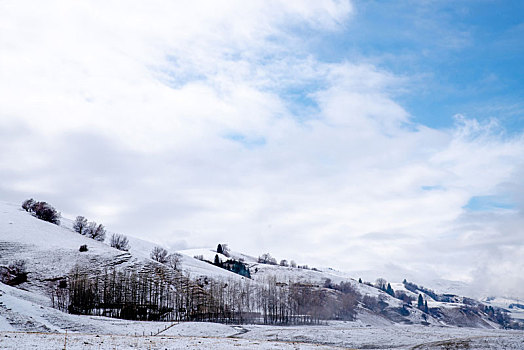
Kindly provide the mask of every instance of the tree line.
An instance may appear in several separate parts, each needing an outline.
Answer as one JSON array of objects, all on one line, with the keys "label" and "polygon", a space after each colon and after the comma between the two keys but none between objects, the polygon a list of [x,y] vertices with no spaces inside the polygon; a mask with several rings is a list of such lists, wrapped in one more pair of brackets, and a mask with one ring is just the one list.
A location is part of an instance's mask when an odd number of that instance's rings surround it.
[{"label": "tree line", "polygon": [[121,269],[114,268],[95,271],[91,268],[76,266],[61,282],[55,282],[50,286],[49,293],[53,307],[75,314],[104,316],[135,320],[190,321],[205,321],[229,323],[300,324],[316,324],[328,319],[353,320],[360,296],[349,284],[339,288],[326,288],[307,283],[290,281],[280,282],[274,277],[269,277],[262,281],[255,282],[246,278],[223,280],[217,280],[205,277],[193,280],[176,269],[154,262],[149,262],[137,267]]}]

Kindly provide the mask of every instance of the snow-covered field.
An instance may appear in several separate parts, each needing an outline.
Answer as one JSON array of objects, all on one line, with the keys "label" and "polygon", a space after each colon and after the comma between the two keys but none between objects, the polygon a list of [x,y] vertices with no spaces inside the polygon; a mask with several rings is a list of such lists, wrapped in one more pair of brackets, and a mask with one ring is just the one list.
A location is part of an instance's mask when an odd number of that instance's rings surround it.
[{"label": "snow-covered field", "polygon": [[[241,327],[218,325],[210,323],[183,323],[174,326],[164,333],[156,336],[70,333],[52,333],[0,332],[0,349],[178,349],[353,349],[524,349],[524,336],[523,332],[498,330],[492,331],[462,328],[409,327],[405,326],[373,327],[360,327],[351,324],[337,325],[287,327],[271,326],[247,326],[240,332]],[[226,333],[217,335],[216,330],[228,326]],[[172,332],[179,335],[167,335]]]}]

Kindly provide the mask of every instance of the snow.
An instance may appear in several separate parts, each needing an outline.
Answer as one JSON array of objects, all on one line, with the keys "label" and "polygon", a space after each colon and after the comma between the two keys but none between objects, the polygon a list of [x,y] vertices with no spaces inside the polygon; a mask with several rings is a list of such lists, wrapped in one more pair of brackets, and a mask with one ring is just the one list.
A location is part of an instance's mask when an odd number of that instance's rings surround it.
[{"label": "snow", "polygon": [[505,297],[488,297],[481,300],[485,303],[492,306],[502,308],[510,312],[512,318],[519,320],[524,321],[524,301],[517,299]]},{"label": "snow", "polygon": [[[417,325],[399,325],[379,327],[366,327],[353,322],[329,322],[329,325],[313,326],[280,327],[262,326],[245,326],[249,331],[240,337],[244,338],[264,340],[275,339],[289,341],[296,341],[348,348],[385,349],[397,348],[402,349],[409,349],[426,343],[431,349],[431,343],[449,340],[451,344],[466,339],[470,341],[477,338],[484,340],[489,344],[505,343],[510,348],[521,349],[524,344],[524,332],[520,331],[489,330],[447,327],[429,327]],[[471,347],[477,349],[482,349],[482,347]]]},{"label": "snow", "polygon": [[[17,259],[26,259],[30,281],[20,286],[26,290],[0,284],[0,349],[24,348],[54,349],[63,348],[66,341],[69,349],[97,348],[102,349],[125,348],[178,349],[186,348],[201,349],[292,349],[374,348],[425,349],[469,346],[476,349],[493,348],[524,349],[524,332],[492,329],[445,327],[435,320],[429,319],[429,326],[421,326],[422,312],[413,307],[406,319],[411,325],[400,325],[360,307],[357,322],[336,322],[315,326],[292,326],[232,325],[190,322],[178,323],[129,321],[103,317],[71,315],[52,308],[46,292],[48,281],[65,276],[76,264],[85,264],[94,268],[131,266],[149,259],[149,253],[156,244],[129,236],[131,248],[130,252],[123,252],[78,234],[71,229],[72,221],[64,218],[59,226],[36,219],[16,205],[0,203],[0,266]],[[348,282],[362,295],[382,296],[391,307],[401,307],[402,302],[373,287],[357,282],[346,273],[328,269],[317,271],[257,263],[256,258],[232,251],[232,257],[243,259],[250,268],[254,283],[261,283],[271,276],[284,283],[291,281],[323,285],[327,278],[333,283]],[[212,248],[182,250],[182,271],[193,278],[204,276],[217,279],[242,279],[246,278],[192,257],[199,255],[212,262],[217,252]],[[484,300],[487,304],[507,308],[519,301],[508,298],[492,298]],[[430,307],[445,307],[451,310],[461,305],[437,302],[426,296]],[[392,287],[414,297],[419,295],[407,291],[402,283],[391,283]],[[515,314],[524,318],[524,309],[510,309]],[[86,243],[90,251],[80,253],[77,248]],[[228,260],[225,256],[219,255],[222,260]]]},{"label": "snow", "polygon": [[126,336],[71,334],[42,334],[34,333],[30,334],[26,333],[0,333],[0,349],[7,349],[20,348],[24,349],[33,348],[37,348],[42,350],[71,349],[106,349],[110,350],[115,349],[221,349],[228,350],[233,349],[237,350],[246,349],[276,350],[307,349],[334,349],[330,346],[323,346],[315,344],[304,344],[254,340],[231,338],[193,337],[170,337],[166,336],[154,337],[142,337]]}]

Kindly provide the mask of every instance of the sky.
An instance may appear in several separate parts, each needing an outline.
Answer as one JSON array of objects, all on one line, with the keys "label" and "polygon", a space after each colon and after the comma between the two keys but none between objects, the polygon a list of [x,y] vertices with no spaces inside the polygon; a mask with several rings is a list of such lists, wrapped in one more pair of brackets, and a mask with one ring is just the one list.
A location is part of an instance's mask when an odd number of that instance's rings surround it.
[{"label": "sky", "polygon": [[274,257],[312,266],[328,266],[373,280],[379,277],[398,281],[405,278],[421,283],[444,279],[468,282],[473,292],[524,297],[524,211],[524,3],[517,1],[348,1],[340,0],[296,1],[204,1],[180,2],[154,1],[46,1],[0,1],[0,200],[16,203],[30,197],[52,203],[66,218],[81,215],[104,224],[108,230],[147,239],[175,250],[227,243],[234,250],[257,256],[269,251]]}]

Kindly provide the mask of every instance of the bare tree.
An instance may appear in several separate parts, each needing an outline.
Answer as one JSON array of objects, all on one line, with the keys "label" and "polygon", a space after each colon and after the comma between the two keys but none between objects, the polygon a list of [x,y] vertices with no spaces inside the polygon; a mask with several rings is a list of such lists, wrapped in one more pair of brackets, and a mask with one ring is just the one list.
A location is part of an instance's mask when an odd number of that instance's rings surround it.
[{"label": "bare tree", "polygon": [[297,266],[296,262],[293,260],[290,261],[290,266],[294,268],[298,267]]},{"label": "bare tree", "polygon": [[110,246],[119,250],[123,251],[127,251],[131,248],[130,247],[128,239],[125,235],[113,233],[110,240]]},{"label": "bare tree", "polygon": [[166,264],[170,267],[175,270],[179,270],[182,259],[182,255],[178,253],[174,253],[167,256],[167,262]]},{"label": "bare tree", "polygon": [[365,307],[369,309],[369,310],[376,311],[378,310],[378,306],[379,300],[376,298],[372,296],[368,295],[364,295],[362,298],[362,303]]},{"label": "bare tree", "polygon": [[165,249],[157,246],[155,247],[154,247],[150,254],[150,257],[151,259],[161,263],[164,264],[168,262],[167,258],[168,254],[168,251]]},{"label": "bare tree", "polygon": [[385,291],[388,283],[384,278],[378,278],[375,282],[375,287]]},{"label": "bare tree", "polygon": [[75,221],[73,225],[73,229],[80,234],[85,234],[85,228],[87,227],[88,223],[86,218],[82,216],[77,216]]},{"label": "bare tree", "polygon": [[226,257],[230,257],[230,249],[228,245],[229,244],[224,243],[222,245],[221,243],[222,250],[222,254],[226,256]]},{"label": "bare tree", "polygon": [[95,240],[102,242],[105,240],[106,232],[105,228],[102,224],[98,224],[98,226],[96,222],[90,222],[86,228],[85,227],[86,236]]}]

